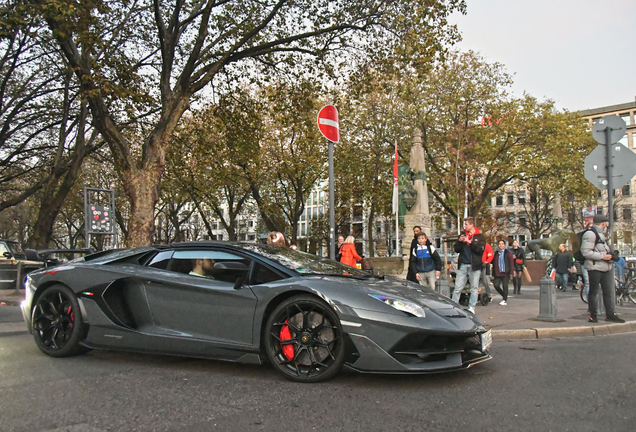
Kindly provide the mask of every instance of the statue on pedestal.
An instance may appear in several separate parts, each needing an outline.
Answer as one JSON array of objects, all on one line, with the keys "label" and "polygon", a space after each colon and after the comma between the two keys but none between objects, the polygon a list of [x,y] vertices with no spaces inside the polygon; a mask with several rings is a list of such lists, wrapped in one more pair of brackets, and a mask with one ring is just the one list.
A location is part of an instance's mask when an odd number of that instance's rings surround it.
[{"label": "statue on pedestal", "polygon": [[402,247],[405,273],[408,270],[411,241],[411,235],[415,226],[419,226],[427,236],[431,235],[432,227],[432,223],[429,211],[427,180],[428,176],[426,172],[424,151],[422,145],[422,134],[419,129],[415,129],[413,137],[413,144],[410,153],[410,168],[408,172],[410,182],[406,186],[402,193],[402,198],[407,209],[407,213],[404,218],[405,226],[405,237],[402,243]]}]

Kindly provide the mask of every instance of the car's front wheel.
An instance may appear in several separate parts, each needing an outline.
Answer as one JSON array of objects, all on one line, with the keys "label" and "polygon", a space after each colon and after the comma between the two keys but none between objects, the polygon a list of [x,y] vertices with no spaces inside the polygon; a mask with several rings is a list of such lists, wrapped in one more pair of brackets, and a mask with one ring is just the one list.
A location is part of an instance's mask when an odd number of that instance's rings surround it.
[{"label": "car's front wheel", "polygon": [[275,308],[268,319],[264,335],[266,355],[271,363],[282,375],[291,380],[299,382],[317,382],[329,379],[335,375],[342,367],[345,357],[345,347],[342,328],[339,318],[331,307],[323,301],[310,295],[299,295],[287,299]]},{"label": "car's front wheel", "polygon": [[32,312],[32,318],[34,338],[38,348],[46,354],[53,357],[65,357],[81,354],[89,350],[79,344],[83,336],[83,323],[77,298],[70,288],[63,285],[53,285],[45,290],[38,298]]}]

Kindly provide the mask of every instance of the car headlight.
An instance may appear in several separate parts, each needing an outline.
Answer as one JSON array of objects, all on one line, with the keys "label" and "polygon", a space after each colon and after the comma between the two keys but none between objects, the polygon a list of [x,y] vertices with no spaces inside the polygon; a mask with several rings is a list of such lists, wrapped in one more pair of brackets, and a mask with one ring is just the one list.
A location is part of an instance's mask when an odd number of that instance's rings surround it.
[{"label": "car headlight", "polygon": [[392,307],[398,310],[412,315],[418,317],[426,317],[425,312],[423,308],[419,305],[412,302],[397,298],[393,298],[384,296],[368,294],[372,297],[375,298]]}]

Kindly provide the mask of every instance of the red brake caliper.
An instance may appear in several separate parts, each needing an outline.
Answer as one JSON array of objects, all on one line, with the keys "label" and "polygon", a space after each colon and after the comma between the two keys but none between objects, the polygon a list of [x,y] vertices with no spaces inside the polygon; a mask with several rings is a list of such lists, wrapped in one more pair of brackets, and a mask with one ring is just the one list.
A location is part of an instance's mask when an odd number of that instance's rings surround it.
[{"label": "red brake caliper", "polygon": [[[281,345],[282,351],[285,356],[288,360],[292,360],[294,357],[294,347],[291,345]],[[280,333],[280,337],[281,341],[286,341],[292,339],[292,336],[288,326],[286,325],[282,325]]]},{"label": "red brake caliper", "polygon": [[72,310],[71,312],[72,307],[70,306],[69,305],[67,312],[68,313],[70,313],[70,317],[71,323],[69,325],[70,328],[72,328],[74,319],[73,314]]}]

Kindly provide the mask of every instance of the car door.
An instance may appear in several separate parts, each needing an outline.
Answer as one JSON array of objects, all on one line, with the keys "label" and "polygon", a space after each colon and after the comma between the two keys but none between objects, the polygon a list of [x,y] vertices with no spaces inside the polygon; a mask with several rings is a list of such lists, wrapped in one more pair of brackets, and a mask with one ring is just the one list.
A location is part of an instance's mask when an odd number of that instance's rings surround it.
[{"label": "car door", "polygon": [[[165,271],[157,272],[145,282],[147,298],[157,332],[183,337],[238,345],[251,346],[253,342],[252,331],[256,298],[251,290],[245,286],[235,290],[236,279],[247,277],[251,259],[222,250],[200,249],[198,250],[175,250]],[[199,275],[195,273],[196,262],[212,259],[215,263],[207,268],[209,274]]]}]

